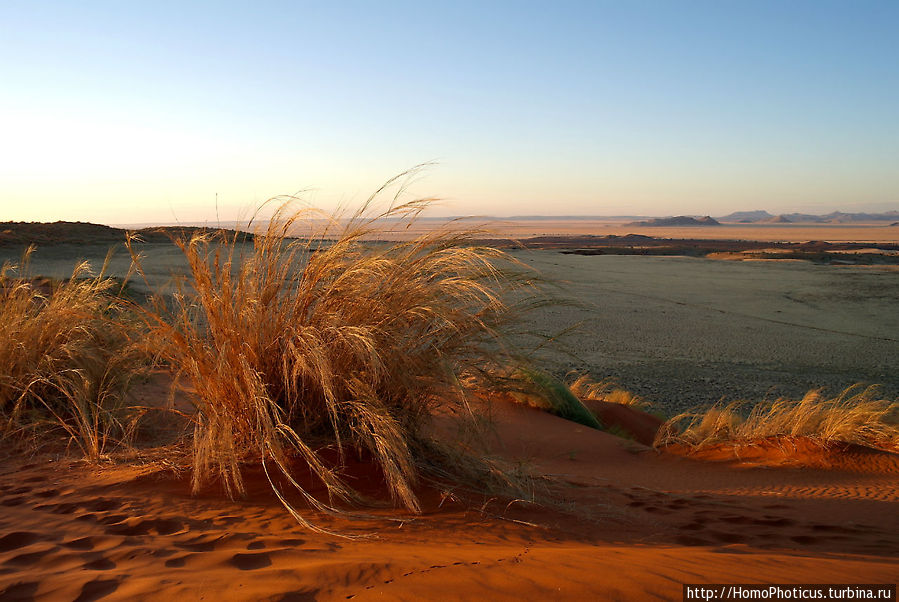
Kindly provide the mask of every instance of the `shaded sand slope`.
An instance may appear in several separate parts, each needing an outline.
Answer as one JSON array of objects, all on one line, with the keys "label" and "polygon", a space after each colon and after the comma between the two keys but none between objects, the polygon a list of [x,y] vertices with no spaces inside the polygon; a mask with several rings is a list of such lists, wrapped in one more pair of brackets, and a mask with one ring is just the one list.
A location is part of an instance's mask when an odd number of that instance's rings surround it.
[{"label": "shaded sand slope", "polygon": [[352,522],[322,517],[318,524],[357,535],[377,533],[377,537],[349,540],[302,531],[271,495],[258,472],[249,476],[251,499],[233,503],[214,493],[191,498],[186,478],[174,478],[153,470],[121,467],[92,470],[75,463],[42,460],[7,464],[0,481],[0,599],[199,599],[338,600],[452,598],[514,600],[539,596],[574,599],[600,595],[607,599],[681,599],[681,582],[890,582],[899,574],[899,517],[895,511],[899,490],[895,459],[855,469],[846,461],[841,470],[746,468],[738,464],[701,462],[657,453],[636,443],[615,438],[525,407],[496,403],[496,450],[567,482],[556,491],[559,500],[582,516],[495,501],[463,504],[447,491],[423,491],[425,514],[416,520],[390,510],[377,510],[381,518]]}]

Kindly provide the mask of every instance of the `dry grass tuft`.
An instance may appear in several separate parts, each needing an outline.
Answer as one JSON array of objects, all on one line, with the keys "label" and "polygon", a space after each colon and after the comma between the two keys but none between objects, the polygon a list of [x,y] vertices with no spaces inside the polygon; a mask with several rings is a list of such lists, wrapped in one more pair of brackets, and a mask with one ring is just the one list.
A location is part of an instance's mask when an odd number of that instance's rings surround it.
[{"label": "dry grass tuft", "polygon": [[581,400],[592,400],[618,404],[643,409],[647,408],[651,405],[648,401],[637,395],[620,387],[614,379],[609,378],[598,382],[594,381],[586,374],[571,374],[576,378],[568,384],[570,391]]},{"label": "dry grass tuft", "polygon": [[[197,397],[193,449],[193,486],[196,491],[212,479],[221,482],[230,495],[244,494],[241,465],[260,461],[281,500],[304,526],[316,528],[298,513],[273,483],[286,480],[313,509],[338,513],[337,503],[365,501],[341,475],[343,455],[357,450],[369,453],[381,470],[392,499],[412,511],[420,510],[414,487],[423,470],[432,474],[496,474],[492,466],[455,468],[440,458],[428,434],[431,415],[448,407],[459,417],[474,417],[460,378],[504,361],[501,332],[527,302],[532,281],[512,259],[500,251],[470,244],[479,231],[448,227],[401,242],[377,242],[386,219],[393,230],[410,227],[429,200],[395,204],[381,212],[373,212],[377,193],[355,214],[344,220],[309,210],[294,211],[284,204],[250,244],[212,233],[175,240],[191,267],[187,279],[170,299],[159,298],[145,313],[152,349],[190,383]],[[310,473],[327,485],[328,501],[315,499],[301,483],[298,474]],[[291,238],[293,232],[307,232],[325,222],[315,237]],[[324,459],[323,449],[337,450],[340,460],[335,464]],[[139,271],[141,259],[132,251]]]},{"label": "dry grass tuft", "polygon": [[70,279],[60,282],[32,279],[29,274],[28,265],[33,248],[28,248],[19,266],[5,264],[0,271],[0,413],[3,419],[2,432],[5,437],[31,437],[34,442],[48,430],[63,429],[89,460],[99,461],[111,439],[119,439],[125,430],[120,414],[124,392],[139,360],[129,352],[125,321],[117,311],[116,288],[119,284],[103,275],[91,276],[88,264],[83,262],[76,267]]},{"label": "dry grass tuft", "polygon": [[771,402],[756,404],[746,416],[740,411],[749,404],[740,401],[715,406],[704,412],[681,414],[669,420],[660,431],[655,443],[656,448],[678,443],[694,450],[722,443],[747,444],[771,437],[804,437],[821,444],[842,443],[856,444],[891,451],[899,451],[899,403],[878,398],[876,388],[855,386],[847,389],[835,398],[824,399],[819,391],[811,391],[799,400],[781,399]]}]

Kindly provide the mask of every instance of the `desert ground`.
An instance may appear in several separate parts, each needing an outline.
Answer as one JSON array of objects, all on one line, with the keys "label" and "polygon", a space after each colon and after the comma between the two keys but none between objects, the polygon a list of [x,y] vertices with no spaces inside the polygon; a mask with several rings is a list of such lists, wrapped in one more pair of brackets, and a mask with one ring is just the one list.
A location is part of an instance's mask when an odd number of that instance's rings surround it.
[{"label": "desert ground", "polygon": [[[490,452],[539,476],[540,504],[485,495],[428,483],[420,483],[421,515],[390,508],[360,509],[367,516],[354,520],[316,514],[316,523],[341,535],[320,534],[301,527],[285,510],[258,469],[249,469],[246,498],[230,500],[215,486],[191,496],[188,474],[176,466],[133,451],[126,460],[92,465],[66,453],[6,456],[0,479],[0,600],[180,599],[291,600],[446,599],[681,599],[683,583],[895,583],[899,570],[899,456],[859,446],[819,447],[797,442],[756,445],[738,452],[724,445],[694,454],[654,450],[635,427],[627,438],[595,430],[486,392],[475,405],[493,420]],[[530,329],[540,335],[561,335],[536,354],[543,366],[558,377],[575,368],[598,379],[610,378],[650,402],[647,414],[627,407],[619,421],[656,425],[663,416],[725,400],[797,396],[819,386],[831,395],[854,383],[879,384],[885,397],[899,398],[899,272],[889,266],[824,266],[802,261],[720,261],[685,257],[595,256],[566,255],[554,250],[513,250],[514,257],[544,276],[554,297],[569,302],[541,308],[529,317]],[[31,273],[66,278],[78,257],[99,265],[107,249],[101,245],[51,245],[36,250]],[[154,243],[140,246],[151,288],[162,286],[185,267],[174,246]],[[796,234],[783,225],[764,226],[772,240],[895,240],[896,227],[854,238],[847,230]],[[167,375],[158,374],[140,382],[134,393],[143,405],[164,404]],[[362,463],[345,469],[360,489],[378,495],[380,478]],[[120,251],[109,264],[109,275],[127,275],[129,258]],[[0,261],[17,259],[18,250],[0,247]],[[132,286],[139,294],[146,287],[137,279]]]},{"label": "desert ground", "polygon": [[[831,394],[858,382],[883,386],[886,396],[899,397],[899,312],[895,311],[899,290],[899,273],[894,266],[822,266],[803,261],[757,261],[729,262],[685,257],[599,256],[568,255],[554,250],[516,250],[511,253],[548,282],[547,291],[558,299],[575,303],[539,309],[528,318],[535,332],[551,337],[567,331],[557,342],[546,346],[541,361],[559,375],[574,369],[588,372],[597,379],[616,378],[621,385],[647,398],[661,411],[676,412],[725,398],[759,400],[767,396],[800,395],[812,388],[825,387]],[[76,262],[82,259],[101,266],[109,248],[102,245],[51,245],[36,250],[31,271],[55,278],[69,277]],[[184,274],[187,267],[179,250],[167,243],[141,245],[149,288],[169,287],[173,274]],[[120,248],[110,261],[108,275],[126,277],[131,258]],[[0,248],[0,262],[18,260],[18,250]],[[150,290],[140,277],[131,280],[136,291]],[[521,346],[534,345],[534,340],[523,336]]]},{"label": "desert ground", "polygon": [[[883,384],[886,395],[899,395],[899,312],[895,312],[899,291],[899,273],[888,268],[814,265],[808,262],[728,262],[680,257],[582,256],[539,251],[515,253],[523,261],[560,282],[559,294],[583,303],[581,307],[545,308],[537,321],[548,335],[574,324],[579,325],[561,340],[557,357],[546,357],[546,361],[587,371],[599,377],[611,377],[669,411],[683,411],[690,406],[737,398],[761,399],[766,396],[799,395],[816,386],[836,391],[858,382]],[[562,357],[563,350],[579,358]]]},{"label": "desert ground", "polygon": [[7,600],[114,599],[357,600],[482,599],[517,600],[530,595],[553,599],[680,600],[683,583],[892,583],[899,571],[899,518],[894,510],[899,497],[899,467],[894,456],[883,458],[861,451],[832,457],[790,453],[816,467],[779,466],[778,453],[756,454],[752,462],[718,462],[660,454],[643,445],[580,426],[532,408],[496,402],[496,450],[556,479],[555,497],[564,508],[543,508],[503,500],[459,498],[450,491],[425,491],[423,515],[413,517],[397,511],[378,511],[377,518],[358,521],[318,518],[326,526],[360,538],[348,539],[312,533],[296,524],[257,473],[247,500],[230,501],[217,491],[192,498],[188,483],[155,466],[89,468],[71,460],[51,458],[7,462],[0,478],[3,512],[0,522],[0,589]]}]

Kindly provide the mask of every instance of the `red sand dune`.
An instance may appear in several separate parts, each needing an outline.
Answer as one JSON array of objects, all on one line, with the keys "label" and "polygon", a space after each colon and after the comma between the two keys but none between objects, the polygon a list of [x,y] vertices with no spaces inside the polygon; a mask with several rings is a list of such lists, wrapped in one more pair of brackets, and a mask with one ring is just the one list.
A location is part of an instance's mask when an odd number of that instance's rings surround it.
[{"label": "red sand dune", "polygon": [[657,417],[629,406],[596,400],[585,400],[584,404],[600,421],[603,426],[608,429],[619,429],[636,441],[648,446],[652,445],[659,429],[664,422]]},{"label": "red sand dune", "polygon": [[[320,517],[317,524],[364,538],[346,539],[312,533],[299,527],[276,500],[258,471],[249,471],[250,498],[232,502],[214,491],[192,498],[186,474],[177,479],[153,466],[88,468],[81,463],[61,460],[6,461],[0,482],[0,599],[90,600],[99,599],[159,600],[228,599],[266,600],[469,599],[680,599],[682,582],[894,582],[899,574],[899,483],[894,464],[861,461],[856,470],[850,452],[834,469],[759,468],[739,461],[709,462],[655,452],[646,446],[583,427],[528,407],[497,402],[494,450],[564,483],[553,490],[560,504],[577,512],[490,500],[460,501],[450,491],[423,491],[424,515],[414,518],[394,510],[375,510],[379,518],[355,521]],[[377,479],[370,471],[358,470],[359,478]]]},{"label": "red sand dune", "polygon": [[677,444],[666,446],[665,452],[688,456],[699,460],[716,462],[736,462],[743,466],[784,467],[834,469],[855,472],[890,474],[899,475],[899,455],[858,445],[837,443],[827,445],[802,437],[771,437],[766,439],[745,443],[721,443],[695,450],[687,449]]}]

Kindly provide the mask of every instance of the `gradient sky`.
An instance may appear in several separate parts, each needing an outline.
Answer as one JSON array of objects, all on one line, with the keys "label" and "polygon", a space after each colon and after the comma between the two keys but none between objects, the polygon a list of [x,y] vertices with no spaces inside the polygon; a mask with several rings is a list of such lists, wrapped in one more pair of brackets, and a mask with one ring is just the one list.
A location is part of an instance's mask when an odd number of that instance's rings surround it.
[{"label": "gradient sky", "polygon": [[764,208],[772,212],[898,209],[899,201],[899,2],[760,2],[419,2],[360,3],[4,2],[0,5],[0,220],[76,219],[106,223],[170,222],[214,219],[217,192],[221,219],[231,219],[271,196],[304,190],[308,201],[323,207],[360,202],[385,179],[421,162],[434,161],[412,192],[446,198],[442,214],[720,215],[734,210]]}]

